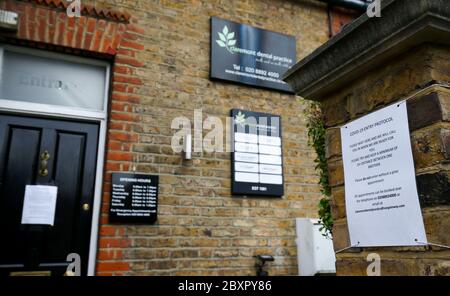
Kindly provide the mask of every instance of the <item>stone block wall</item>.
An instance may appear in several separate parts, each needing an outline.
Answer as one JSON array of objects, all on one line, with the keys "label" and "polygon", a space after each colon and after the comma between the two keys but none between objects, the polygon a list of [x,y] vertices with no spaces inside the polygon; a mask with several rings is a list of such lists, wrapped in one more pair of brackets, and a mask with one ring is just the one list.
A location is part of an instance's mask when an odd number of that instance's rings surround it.
[{"label": "stone block wall", "polygon": [[[334,245],[336,250],[342,249],[350,245],[346,218],[344,177],[339,129],[331,127],[338,126],[407,97],[411,97],[407,103],[411,139],[418,191],[427,237],[429,242],[445,245],[450,245],[450,127],[450,47],[442,45],[422,44],[379,66],[359,79],[348,84],[324,100],[324,111],[326,116],[327,134],[327,148],[326,152],[329,166],[330,182],[332,189],[332,210],[335,221],[334,232]],[[369,263],[365,261],[368,254],[374,252],[381,256],[381,275],[450,275],[450,251],[439,247],[405,247],[397,248],[387,247],[385,248],[355,248],[337,255],[337,275],[366,275],[366,269]]]}]

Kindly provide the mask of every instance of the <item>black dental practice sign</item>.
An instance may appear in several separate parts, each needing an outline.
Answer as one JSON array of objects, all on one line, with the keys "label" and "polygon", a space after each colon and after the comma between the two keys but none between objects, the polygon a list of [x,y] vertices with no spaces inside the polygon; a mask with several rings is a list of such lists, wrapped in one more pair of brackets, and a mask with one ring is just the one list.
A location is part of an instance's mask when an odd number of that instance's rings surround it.
[{"label": "black dental practice sign", "polygon": [[282,153],[282,141],[281,116],[270,114],[237,109],[232,109],[231,114],[233,119],[232,140],[233,149],[231,165],[232,167],[232,194],[239,195],[253,195],[278,197],[283,196],[284,192],[283,160]]},{"label": "black dental practice sign", "polygon": [[154,223],[157,219],[157,210],[158,188],[159,177],[151,175],[131,173],[112,173],[111,198],[110,205],[109,218],[110,222],[131,223]]},{"label": "black dental practice sign", "polygon": [[288,92],[292,92],[292,88],[282,80],[283,74],[296,62],[296,44],[295,37],[256,28],[250,26],[212,17],[211,22],[211,78],[224,80]]}]

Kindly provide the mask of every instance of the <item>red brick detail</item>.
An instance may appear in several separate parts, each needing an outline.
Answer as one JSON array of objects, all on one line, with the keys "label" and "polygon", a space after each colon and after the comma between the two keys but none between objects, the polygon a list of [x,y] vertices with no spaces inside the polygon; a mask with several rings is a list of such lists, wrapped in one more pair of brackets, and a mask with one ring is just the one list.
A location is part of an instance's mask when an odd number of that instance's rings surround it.
[{"label": "red brick detail", "polygon": [[107,57],[114,62],[111,68],[112,74],[110,108],[106,149],[106,157],[100,219],[97,264],[97,275],[125,275],[130,269],[129,263],[123,261],[123,249],[131,246],[131,240],[124,238],[126,228],[115,225],[110,225],[108,220],[111,180],[111,172],[118,171],[127,171],[133,168],[133,163],[137,158],[137,153],[132,151],[132,144],[137,142],[139,137],[132,127],[142,119],[133,111],[134,105],[140,104],[141,99],[140,90],[144,83],[137,75],[139,68],[146,64],[139,57],[144,50],[143,37],[144,29],[134,24],[129,23],[129,14],[102,9],[87,5],[83,6],[81,17],[70,18],[66,13],[67,1],[53,0],[0,0],[0,6],[19,13],[19,29],[15,32],[0,32],[0,37],[10,40],[29,41],[29,45],[39,43],[41,48],[46,46],[70,49],[74,52],[94,52]]},{"label": "red brick detail", "polygon": [[125,142],[136,142],[138,137],[136,135],[125,132],[111,131],[109,133],[109,139],[111,140],[115,140]]},{"label": "red brick detail", "polygon": [[117,161],[132,161],[133,159],[133,155],[132,153],[124,152],[110,152],[107,154],[107,158],[110,160]]},{"label": "red brick detail", "polygon": [[[81,3],[81,14],[94,17],[107,19],[120,22],[129,22],[130,18],[130,14],[126,12],[118,11],[104,8],[100,8],[90,4],[85,4]],[[21,0],[19,1],[33,3],[39,6],[44,6],[52,8],[56,8],[66,10],[70,3],[66,0]]]},{"label": "red brick detail", "polygon": [[128,48],[140,50],[143,50],[144,48],[144,46],[143,45],[136,42],[127,41],[123,41],[122,44],[123,47]]},{"label": "red brick detail", "polygon": [[124,238],[116,237],[118,238],[105,237],[101,237],[99,241],[100,247],[101,248],[125,248],[129,246],[130,246],[130,241]]},{"label": "red brick detail", "polygon": [[137,85],[141,85],[143,84],[141,79],[135,77],[123,76],[116,75],[114,78],[114,81],[117,82],[125,83],[130,84]]},{"label": "red brick detail", "polygon": [[126,94],[114,93],[112,96],[113,100],[120,101],[137,104],[138,103],[140,102],[140,98],[137,96],[130,95]]},{"label": "red brick detail", "polygon": [[[130,268],[129,263],[125,262],[99,262],[97,265],[97,269],[99,273],[99,274],[106,271],[110,272],[113,271],[126,271],[130,270]],[[106,275],[113,275],[108,273],[107,273]],[[113,274],[116,275],[118,274]]]},{"label": "red brick detail", "polygon": [[109,249],[105,250],[100,250],[98,256],[99,260],[110,261],[108,260],[121,259],[123,256],[123,251],[119,249],[113,249],[115,250]]},{"label": "red brick detail", "polygon": [[135,67],[140,67],[144,66],[144,63],[136,59],[128,58],[121,57],[116,59],[116,63],[121,64],[127,65]]},{"label": "red brick detail", "polygon": [[[47,9],[48,7],[57,8],[66,7],[68,2],[49,0],[20,1],[6,0],[6,5],[10,9],[19,13],[19,28],[14,37],[20,39],[39,42],[111,55],[115,55],[121,50],[125,51],[127,57],[121,62],[136,67],[140,67],[144,65],[135,58],[137,51],[142,51],[145,47],[139,40],[143,30],[134,24],[127,24],[115,22],[97,18],[98,14],[102,16],[109,15],[117,15],[119,14],[96,8],[85,8],[85,11],[96,12],[96,14],[87,14],[80,17],[69,17],[64,10]],[[1,33],[11,37],[12,33]]]},{"label": "red brick detail", "polygon": [[350,10],[338,9],[332,9],[331,13],[332,21],[332,30],[333,36],[337,34],[342,31],[343,27],[351,22],[358,17],[358,14]]}]

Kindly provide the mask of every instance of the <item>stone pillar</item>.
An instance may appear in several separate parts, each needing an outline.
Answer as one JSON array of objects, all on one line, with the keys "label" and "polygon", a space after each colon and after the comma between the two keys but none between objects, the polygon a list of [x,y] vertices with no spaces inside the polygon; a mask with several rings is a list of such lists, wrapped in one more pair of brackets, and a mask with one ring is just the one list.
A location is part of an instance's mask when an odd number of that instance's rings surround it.
[{"label": "stone pillar", "polygon": [[[428,241],[444,245],[450,245],[450,2],[446,0],[383,0],[382,18],[368,18],[365,14],[356,20],[343,31],[292,68],[284,78],[293,86],[297,93],[307,99],[321,101],[326,119],[327,158],[332,190],[332,209],[334,220],[334,246],[336,250],[350,246],[345,207],[345,189],[339,128],[333,128],[410,96],[407,105],[417,184]],[[417,247],[356,248],[337,254],[337,275],[365,275],[368,264],[366,260],[368,254],[374,252],[381,256],[381,275],[450,275],[450,250],[434,246]]]}]

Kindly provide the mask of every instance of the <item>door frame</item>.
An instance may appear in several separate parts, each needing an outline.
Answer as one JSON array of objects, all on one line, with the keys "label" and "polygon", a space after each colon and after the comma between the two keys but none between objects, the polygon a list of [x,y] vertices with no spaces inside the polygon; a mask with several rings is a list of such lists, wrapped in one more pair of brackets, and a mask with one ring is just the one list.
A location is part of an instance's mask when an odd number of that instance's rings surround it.
[{"label": "door frame", "polygon": [[3,61],[3,53],[5,49],[16,52],[48,58],[91,65],[105,66],[106,72],[104,91],[104,98],[103,111],[91,111],[67,107],[44,104],[7,100],[0,98],[0,111],[12,115],[33,115],[51,119],[68,119],[81,120],[99,124],[99,129],[94,194],[89,249],[87,275],[94,276],[96,263],[100,216],[103,186],[103,177],[105,157],[109,100],[111,69],[111,64],[105,61],[65,54],[61,54],[43,50],[30,48],[13,46],[0,43],[0,72]]}]

